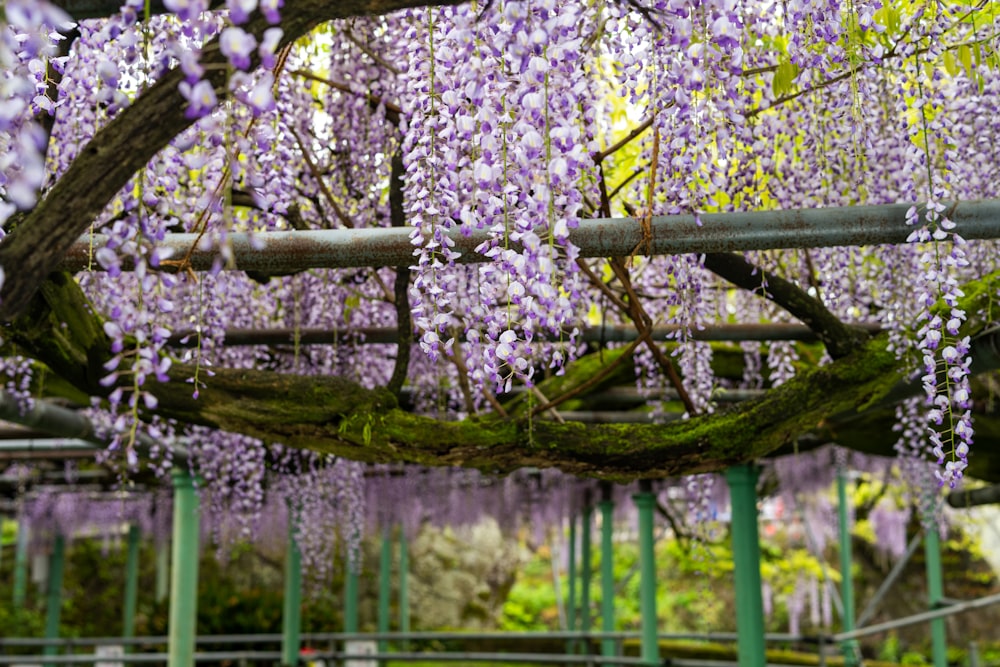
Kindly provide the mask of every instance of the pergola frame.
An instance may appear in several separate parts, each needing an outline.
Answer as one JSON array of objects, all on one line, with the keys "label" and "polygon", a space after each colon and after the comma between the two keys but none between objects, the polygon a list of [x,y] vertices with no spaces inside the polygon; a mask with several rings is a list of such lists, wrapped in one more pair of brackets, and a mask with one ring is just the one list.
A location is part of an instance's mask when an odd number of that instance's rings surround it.
[{"label": "pergola frame", "polygon": [[[919,203],[890,205],[704,214],[699,219],[689,214],[652,217],[649,237],[644,236],[640,222],[634,218],[582,219],[577,228],[570,230],[569,239],[579,250],[581,257],[625,257],[637,254],[650,256],[689,253],[709,253],[775,249],[853,246],[905,243],[915,228],[906,223],[907,211]],[[352,268],[411,265],[414,255],[413,228],[370,228],[264,232],[252,234],[237,231],[226,236],[224,244],[232,260],[223,264],[223,268],[268,273],[286,273],[318,268]],[[955,231],[967,240],[1000,238],[1000,199],[949,203],[946,214],[957,224]],[[186,255],[194,271],[211,270],[220,255],[210,236],[202,237],[196,234],[168,234],[161,246],[175,259]],[[102,246],[106,240],[101,234],[80,238],[59,265],[60,269],[72,271],[101,267],[91,259],[92,248]],[[466,235],[456,227],[448,233],[463,264],[492,261],[475,250],[491,238],[485,229]]]}]

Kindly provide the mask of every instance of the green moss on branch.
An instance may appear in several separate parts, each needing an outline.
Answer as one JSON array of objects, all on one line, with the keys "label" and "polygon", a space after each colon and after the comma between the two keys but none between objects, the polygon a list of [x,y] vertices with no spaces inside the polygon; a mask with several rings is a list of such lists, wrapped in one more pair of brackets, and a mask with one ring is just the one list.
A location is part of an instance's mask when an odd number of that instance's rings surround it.
[{"label": "green moss on branch", "polygon": [[[905,377],[905,366],[886,350],[886,335],[871,339],[850,355],[825,366],[808,369],[761,397],[718,413],[663,425],[557,423],[552,421],[472,418],[453,423],[403,412],[387,389],[368,390],[345,378],[289,375],[257,370],[219,369],[193,399],[193,368],[176,364],[167,383],[150,383],[146,388],[159,398],[158,414],[182,421],[248,434],[269,441],[371,462],[402,462],[473,467],[497,473],[527,466],[556,467],[569,473],[621,481],[717,470],[772,453],[808,433],[835,433],[835,425],[876,407]],[[45,286],[45,300],[33,304],[29,315],[19,320],[16,334],[30,353],[81,389],[94,393],[94,369],[110,354],[102,328],[73,280],[63,275]],[[585,381],[615,358],[612,352],[573,364],[548,390],[561,391]],[[969,309],[998,292],[1000,271],[965,287]],[[966,325],[970,336],[981,332],[987,320],[975,317]],[[886,438],[880,448],[891,455],[892,442]]]}]

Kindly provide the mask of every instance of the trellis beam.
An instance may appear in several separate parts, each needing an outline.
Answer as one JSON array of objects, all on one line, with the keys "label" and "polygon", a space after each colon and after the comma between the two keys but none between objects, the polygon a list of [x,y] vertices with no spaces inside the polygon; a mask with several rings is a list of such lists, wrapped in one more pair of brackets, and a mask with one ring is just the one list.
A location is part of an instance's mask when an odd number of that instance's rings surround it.
[{"label": "trellis beam", "polygon": [[[399,341],[399,331],[393,327],[369,327],[352,329],[308,328],[281,328],[265,329],[235,328],[225,330],[221,343],[225,346],[276,345],[390,344],[395,346]],[[709,324],[689,332],[689,337],[695,340],[720,342],[765,341],[793,341],[814,342],[818,340],[815,332],[803,324],[781,323],[755,324]],[[639,336],[635,326],[605,326],[585,327],[578,338],[582,342],[606,343],[634,341]],[[172,335],[167,342],[167,347],[194,348],[200,344],[196,330],[183,330]],[[653,327],[651,338],[659,340],[670,338],[684,329],[680,326]],[[860,323],[851,325],[877,335],[882,327],[875,323]],[[556,340],[556,336],[540,330],[534,338],[541,340]]]},{"label": "trellis beam", "polygon": [[[582,257],[600,257],[721,252],[774,249],[897,244],[905,242],[914,229],[905,223],[910,204],[889,205],[707,214],[698,219],[688,214],[653,217],[650,236],[645,238],[640,224],[635,218],[583,219],[568,235]],[[171,234],[160,244],[175,260],[187,256],[193,271],[206,271],[221,262],[223,268],[257,272],[268,275],[322,268],[352,268],[414,265],[413,228],[366,228],[257,233],[230,233],[225,240],[226,257],[221,260],[218,249],[196,234]],[[956,232],[966,239],[1000,239],[1000,200],[980,200],[950,204],[946,213],[957,225]],[[92,258],[93,248],[103,247],[108,239],[98,234],[77,240],[58,267],[75,272],[99,265]],[[491,239],[487,230],[477,230],[466,236],[455,228],[449,233],[459,262],[470,263],[493,261],[475,250]]]},{"label": "trellis beam", "polygon": [[[84,443],[92,443],[101,448],[106,447],[111,443],[111,439],[98,434],[94,424],[88,417],[76,411],[68,409],[47,401],[35,399],[26,407],[11,393],[0,390],[0,419],[34,429],[57,437],[74,439],[68,443],[63,443],[62,447],[67,450],[79,450],[85,447]],[[136,444],[139,450],[146,452],[157,445],[156,441],[141,432],[136,434]],[[174,457],[187,458],[187,448],[176,442],[172,450]],[[49,447],[41,441],[35,441],[35,451]]]}]

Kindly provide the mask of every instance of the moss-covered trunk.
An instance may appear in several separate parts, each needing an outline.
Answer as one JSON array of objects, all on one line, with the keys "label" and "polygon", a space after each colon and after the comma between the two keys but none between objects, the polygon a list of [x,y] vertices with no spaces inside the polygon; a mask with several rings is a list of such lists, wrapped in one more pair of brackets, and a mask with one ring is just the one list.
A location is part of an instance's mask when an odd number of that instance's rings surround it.
[{"label": "moss-covered trunk", "polygon": [[[867,418],[869,413],[883,417],[887,408],[878,401],[905,378],[901,363],[887,350],[884,336],[871,339],[854,353],[828,365],[807,370],[761,397],[717,413],[662,425],[558,423],[541,419],[487,417],[445,422],[403,411],[388,390],[368,390],[345,378],[289,375],[257,370],[218,369],[194,399],[191,367],[178,364],[170,371],[170,381],[146,386],[160,400],[156,413],[185,422],[253,435],[268,441],[335,454],[357,460],[465,466],[503,473],[523,466],[556,467],[569,473],[618,480],[661,477],[723,469],[731,464],[756,459],[794,443],[804,433],[836,439],[838,428]],[[110,353],[103,331],[71,275],[53,275],[8,338],[81,391],[96,396],[108,391],[99,385],[101,366]],[[591,378],[596,368],[614,361],[614,353],[582,359],[545,390],[564,391]],[[1000,272],[966,287],[968,313],[979,312],[976,302],[990,298],[1000,284]],[[867,450],[892,455],[892,433],[870,433]],[[973,472],[984,477],[1000,477],[991,457],[983,457],[989,467],[979,467],[973,457]],[[986,323],[972,317],[968,333],[977,334]]]}]

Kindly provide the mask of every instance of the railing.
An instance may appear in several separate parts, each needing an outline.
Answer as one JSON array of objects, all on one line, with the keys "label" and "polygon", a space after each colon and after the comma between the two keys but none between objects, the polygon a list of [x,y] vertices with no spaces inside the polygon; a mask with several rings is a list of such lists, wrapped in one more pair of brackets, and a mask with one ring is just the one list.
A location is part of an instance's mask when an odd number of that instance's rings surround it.
[{"label": "railing", "polygon": [[[302,664],[322,662],[328,667],[332,664],[355,667],[424,661],[438,663],[509,663],[545,665],[580,665],[592,667],[608,667],[649,666],[642,658],[623,656],[625,641],[639,641],[640,632],[507,632],[473,633],[464,632],[302,633],[302,645],[309,647],[302,652]],[[0,638],[0,649],[57,647],[62,655],[0,655],[0,665],[29,665],[96,664],[123,666],[127,664],[165,664],[168,660],[166,635],[127,638],[105,637],[44,639],[40,638]],[[198,636],[195,644],[203,649],[222,644],[262,647],[254,650],[201,650],[194,653],[195,663],[224,662],[246,665],[257,663],[279,664],[283,655],[273,647],[281,644],[281,634]],[[410,650],[395,652],[357,652],[358,641],[375,647],[380,641],[397,642],[404,647],[412,643],[473,642],[507,643],[523,645],[542,642],[560,644],[561,652],[520,651]],[[737,633],[672,633],[659,635],[660,640],[696,640],[728,643],[736,641]],[[675,667],[735,667],[736,661],[671,659],[670,664]],[[823,643],[821,638],[776,633],[765,636],[771,642]],[[615,655],[609,656],[587,652],[610,638],[615,644]],[[112,657],[96,649],[105,646],[132,647],[134,652]]]},{"label": "railing", "polygon": [[[471,632],[303,633],[300,642],[308,648],[301,661],[329,661],[347,667],[365,667],[372,664],[421,661],[452,662],[551,664],[620,667],[649,664],[641,659],[622,656],[625,641],[640,639],[640,632],[545,632]],[[143,664],[166,664],[169,655],[163,652],[169,640],[165,635],[129,638],[111,637],[83,638],[0,638],[0,649],[56,647],[63,655],[0,655],[0,665],[50,665],[83,663],[122,666],[126,663]],[[928,621],[1000,602],[1000,595],[991,595],[844,633],[808,636],[769,632],[764,639],[770,642],[809,644],[818,647],[820,663],[837,650],[831,647],[847,640]],[[444,651],[356,652],[357,643],[399,642],[402,647],[409,647],[410,642],[446,642],[451,641],[528,643],[535,642],[559,642],[566,650],[559,652],[490,652]],[[283,654],[277,650],[243,650],[198,651],[194,655],[195,662],[227,662],[245,665],[252,663],[280,663]],[[282,634],[253,634],[249,635],[216,635],[196,637],[196,646],[235,644],[242,646],[281,644]],[[672,633],[658,635],[659,640],[694,640],[718,642],[736,642],[737,633]],[[691,660],[670,658],[672,667],[731,667],[738,663],[718,660]],[[97,651],[102,646],[140,647],[157,651],[130,652],[120,656],[110,656]],[[602,640],[613,640],[615,648],[613,656],[583,653],[580,649],[597,647]],[[978,651],[970,646],[973,664],[978,662]],[[73,652],[84,648],[94,648],[94,653]]]}]

